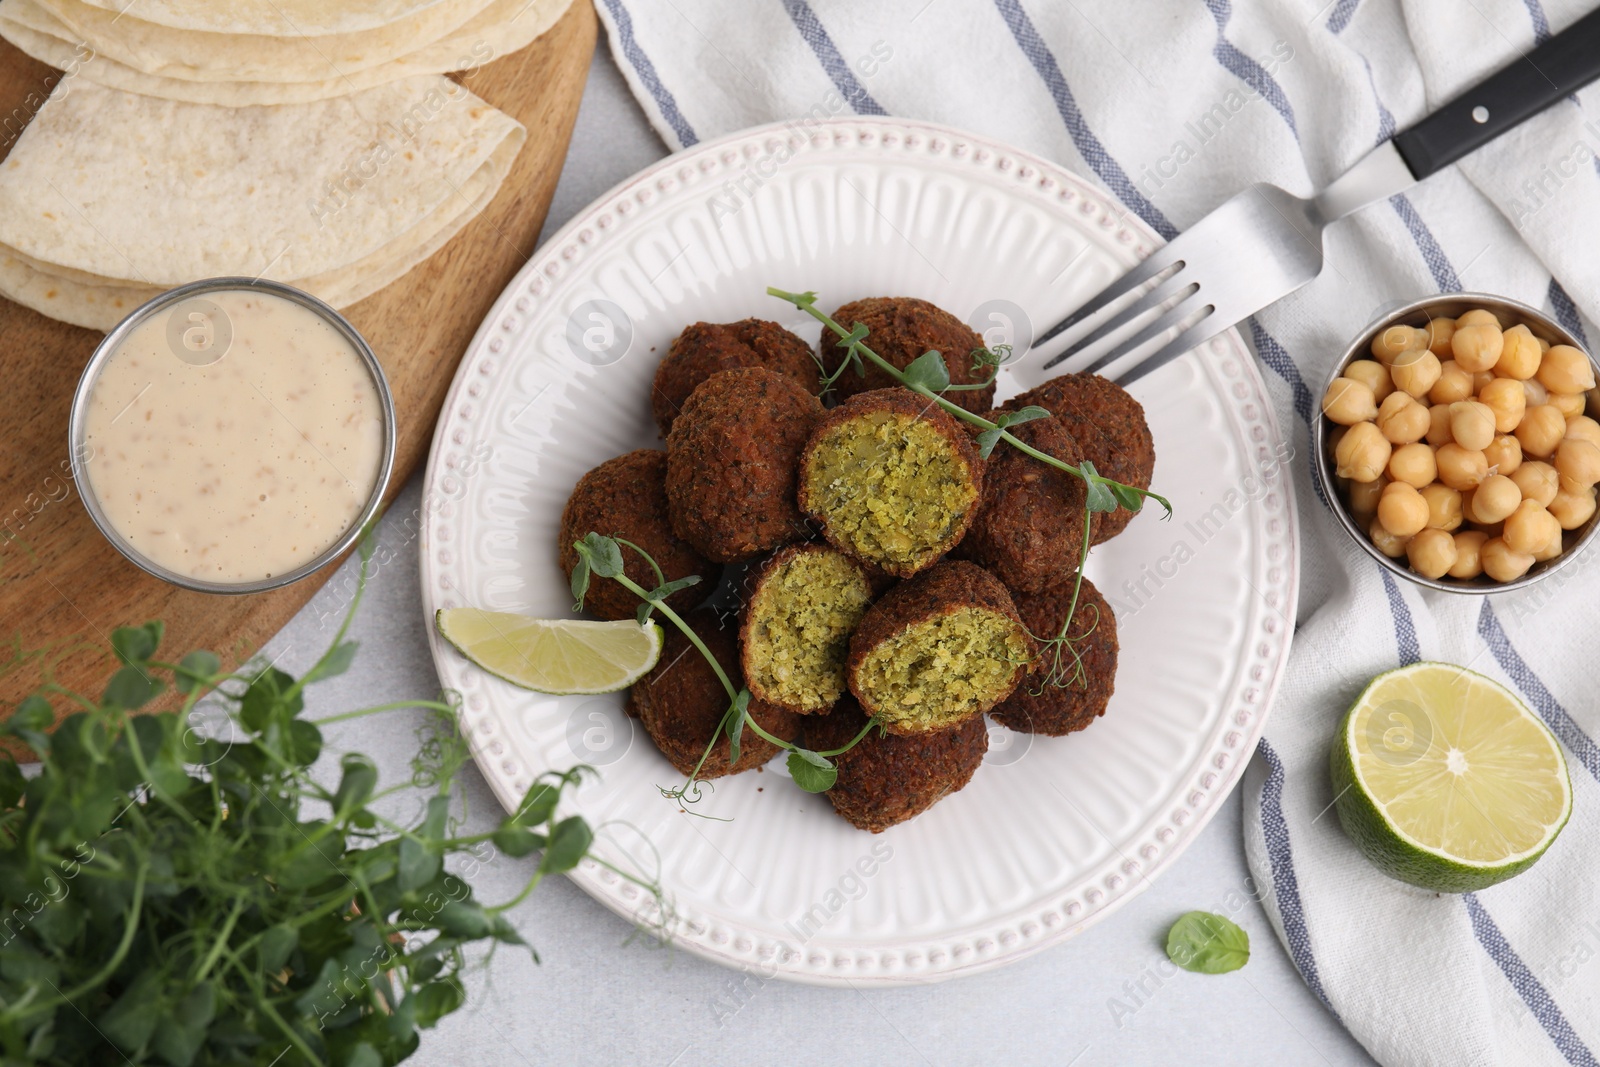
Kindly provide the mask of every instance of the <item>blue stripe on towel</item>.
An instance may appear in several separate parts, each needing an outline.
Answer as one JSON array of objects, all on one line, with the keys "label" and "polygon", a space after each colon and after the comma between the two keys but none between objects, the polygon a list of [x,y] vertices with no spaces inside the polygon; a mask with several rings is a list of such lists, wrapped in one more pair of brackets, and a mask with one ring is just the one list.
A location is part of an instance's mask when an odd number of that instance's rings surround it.
[{"label": "blue stripe on towel", "polygon": [[1433,277],[1436,285],[1441,292],[1456,292],[1462,289],[1460,279],[1439,244],[1406,195],[1398,194],[1389,198],[1391,205],[1406,225]]},{"label": "blue stripe on towel", "polygon": [[1485,598],[1480,611],[1478,633],[1488,646],[1502,670],[1524,694],[1551,730],[1593,777],[1600,781],[1600,748],[1576,723],[1522,658],[1510,642],[1489,601]]},{"label": "blue stripe on towel", "polygon": [[806,0],[782,0],[786,11],[836,87],[857,114],[887,115],[885,109],[875,100],[858,79],[839,51],[831,37]]},{"label": "blue stripe on towel", "polygon": [[1156,232],[1170,242],[1179,231],[1134,185],[1120,165],[1113,159],[1087,124],[1053,55],[1018,0],[994,0],[996,8],[1007,24],[1021,49],[1052,94],[1058,111],[1078,151],[1108,188]]},{"label": "blue stripe on towel", "polygon": [[1334,35],[1340,34],[1349,24],[1362,0],[1338,0],[1326,23],[1327,30]]},{"label": "blue stripe on towel", "polygon": [[1285,777],[1282,762],[1264,736],[1259,742],[1257,750],[1267,762],[1269,772],[1263,785],[1260,800],[1263,834],[1271,868],[1275,901],[1292,959],[1307,985],[1335,1018],[1339,1017],[1325,993],[1311,948],[1296,877],[1288,828],[1281,808]]},{"label": "blue stripe on towel", "polygon": [[[1313,397],[1297,367],[1282,345],[1266,332],[1253,316],[1248,321],[1253,343],[1262,362],[1287,383],[1291,391],[1293,409],[1310,429],[1312,423]],[[1330,505],[1316,469],[1317,458],[1310,454],[1311,483],[1319,499],[1326,506]]]},{"label": "blue stripe on towel", "polygon": [[679,109],[672,93],[661,81],[652,63],[639,44],[634,34],[631,16],[619,0],[603,0],[614,21],[624,56],[633,67],[644,85],[651,95],[663,117],[685,148],[698,143],[698,137]]},{"label": "blue stripe on towel", "polygon": [[1542,44],[1551,37],[1551,29],[1540,0],[1523,0],[1528,11],[1533,27],[1535,45]]},{"label": "blue stripe on towel", "polygon": [[1395,579],[1388,570],[1380,567],[1379,572],[1383,581],[1395,628],[1399,662],[1402,667],[1420,661],[1420,646],[1413,618]]},{"label": "blue stripe on towel", "polygon": [[1578,309],[1571,297],[1556,279],[1552,276],[1548,289],[1548,296],[1556,317],[1561,326],[1582,344],[1587,346],[1588,342]]},{"label": "blue stripe on towel", "polygon": [[1218,25],[1218,37],[1213,49],[1213,55],[1223,67],[1264,97],[1283,118],[1298,142],[1299,138],[1293,108],[1282,88],[1260,64],[1243,53],[1225,35],[1225,29],[1231,17],[1231,0],[1204,0]]},{"label": "blue stripe on towel", "polygon": [[1593,1055],[1578,1036],[1544,986],[1517,954],[1473,892],[1462,895],[1475,934],[1478,940],[1528,1007],[1565,1059],[1575,1067],[1600,1067]]}]

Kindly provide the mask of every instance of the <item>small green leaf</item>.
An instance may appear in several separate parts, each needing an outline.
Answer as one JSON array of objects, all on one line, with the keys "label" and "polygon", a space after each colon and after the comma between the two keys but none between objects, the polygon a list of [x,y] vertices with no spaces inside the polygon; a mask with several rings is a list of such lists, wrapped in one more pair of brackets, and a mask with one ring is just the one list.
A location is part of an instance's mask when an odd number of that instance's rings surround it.
[{"label": "small green leaf", "polygon": [[1042,407],[1034,405],[1030,405],[1006,414],[1006,425],[1013,426],[1040,419],[1051,417],[1052,413],[1048,410]]},{"label": "small green leaf", "polygon": [[585,558],[594,574],[612,579],[624,573],[624,561],[620,546],[615,539],[591,531],[575,546],[581,558]]},{"label": "small green leaf", "polygon": [[449,936],[470,939],[487,937],[492,933],[493,925],[491,918],[480,905],[470,901],[447,901],[439,911],[435,919],[436,924],[441,932]]},{"label": "small green leaf", "polygon": [[861,323],[855,323],[847,336],[840,339],[835,343],[837,347],[849,349],[866,338],[870,332],[867,326]]},{"label": "small green leaf", "polygon": [[365,804],[376,785],[379,774],[375,765],[366,755],[350,753],[341,758],[342,776],[333,801],[333,807],[337,817],[344,817]]},{"label": "small green leaf", "polygon": [[499,851],[513,858],[522,858],[545,846],[546,840],[544,835],[511,823],[503,824],[493,835],[492,842]]},{"label": "small green leaf", "polygon": [[412,892],[428,884],[437,874],[441,867],[441,859],[436,850],[414,838],[402,838],[399,845],[397,883],[402,892]]},{"label": "small green leaf", "polygon": [[308,767],[316,762],[322,749],[323,741],[320,729],[311,722],[296,718],[289,723],[289,757],[296,766]]},{"label": "small green leaf", "polygon": [[354,641],[346,641],[334,647],[305,675],[304,682],[308,684],[345,673],[352,663],[358,648],[358,643]]},{"label": "small green leaf", "polygon": [[441,1019],[459,1009],[465,1001],[465,990],[458,979],[453,976],[424,984],[413,992],[412,997],[416,1025],[423,1028],[431,1028]]},{"label": "small green leaf", "polygon": [[21,739],[40,756],[47,754],[51,747],[51,736],[47,733],[55,718],[54,709],[44,697],[34,694],[24,699],[6,723],[6,732]]},{"label": "small green leaf", "polygon": [[154,622],[138,627],[118,627],[113,633],[111,639],[113,650],[119,660],[128,665],[143,664],[154,655],[163,631],[162,623]]},{"label": "small green leaf", "polygon": [[257,944],[257,949],[261,970],[268,975],[274,975],[283,970],[299,940],[298,928],[284,921],[265,930]]},{"label": "small green leaf", "polygon": [[14,809],[26,791],[27,782],[13,756],[0,756],[0,809]]},{"label": "small green leaf", "polygon": [[559,801],[561,793],[560,787],[548,781],[536,781],[531,787],[513,817],[517,824],[530,827],[544,824],[551,818]]},{"label": "small green leaf", "polygon": [[562,873],[574,869],[587,853],[593,840],[593,834],[586,821],[581,816],[570,816],[556,824],[550,836],[550,840],[540,864],[540,870],[545,873]]},{"label": "small green leaf", "polygon": [[591,579],[591,570],[586,558],[580,554],[579,561],[574,567],[570,577],[570,589],[574,599],[574,611],[582,611],[584,602]]},{"label": "small green leaf", "polygon": [[1096,478],[1090,480],[1086,483],[1087,493],[1087,508],[1092,512],[1114,512],[1118,506],[1117,498],[1103,481]]},{"label": "small green leaf", "polygon": [[699,575],[692,575],[665,583],[649,593],[649,599],[656,601],[665,600],[673,594],[682,589],[690,587],[700,583],[701,579]]},{"label": "small green leaf", "polygon": [[213,653],[203,650],[196,650],[185,655],[179,664],[180,671],[176,674],[175,685],[179,691],[186,694],[200,688],[204,681],[215,676],[221,669],[220,659]]},{"label": "small green leaf", "polygon": [[104,1037],[126,1053],[138,1052],[149,1041],[164,1013],[160,1009],[160,990],[161,972],[150,968],[139,973],[110,1007],[101,1014],[95,1025]]},{"label": "small green leaf", "polygon": [[139,708],[159,694],[163,687],[161,681],[150,674],[146,668],[136,665],[128,665],[118,670],[112,677],[106,688],[102,699],[105,704],[131,710]]},{"label": "small green leaf", "polygon": [[1208,912],[1192,911],[1181,916],[1169,931],[1166,944],[1167,956],[1177,965],[1192,972],[1214,974],[1226,973],[1242,968],[1249,960],[1249,940],[1247,932],[1225,917]]},{"label": "small green leaf", "polygon": [[1134,488],[1120,483],[1110,483],[1109,488],[1121,506],[1132,512],[1137,512],[1141,510],[1144,502],[1144,496]]},{"label": "small green leaf", "polygon": [[995,428],[981,431],[976,438],[979,453],[982,458],[988,459],[1000,440],[1003,428],[998,426]]},{"label": "small green leaf", "polygon": [[948,368],[943,357],[938,351],[930,350],[917,357],[902,372],[903,383],[915,389],[922,389],[932,393],[940,393],[949,387],[950,383]]},{"label": "small green leaf", "polygon": [[746,721],[746,713],[752,696],[747,689],[739,691],[729,710],[730,720],[727,729],[730,746],[729,764],[736,764],[740,760],[742,736]]},{"label": "small green leaf", "polygon": [[241,701],[240,710],[240,721],[249,730],[262,731],[273,718],[282,717],[291,718],[299,714],[303,707],[303,699],[298,691],[291,697],[284,697],[294,688],[295,678],[276,668],[270,667],[258,674],[249,685]]},{"label": "small green leaf", "polygon": [[385,1062],[381,1054],[369,1043],[361,1042],[353,1047],[345,1058],[340,1062],[339,1067],[383,1067]]},{"label": "small green leaf", "polygon": [[788,771],[797,785],[806,792],[817,793],[825,792],[833,786],[837,778],[837,769],[832,762],[814,752],[804,749],[794,749],[789,755],[786,762]]}]

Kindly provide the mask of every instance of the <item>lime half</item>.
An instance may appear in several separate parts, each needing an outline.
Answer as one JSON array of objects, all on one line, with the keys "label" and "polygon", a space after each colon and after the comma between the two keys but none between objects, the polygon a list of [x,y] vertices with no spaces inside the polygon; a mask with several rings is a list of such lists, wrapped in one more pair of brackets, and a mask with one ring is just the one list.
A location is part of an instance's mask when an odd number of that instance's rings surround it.
[{"label": "lime half", "polygon": [[626,688],[647,673],[659,660],[662,648],[662,630],[654,622],[641,626],[633,621],[550,620],[470,608],[440,609],[435,618],[440,634],[473,663],[498,677],[524,688],[557,695],[606,693]]},{"label": "lime half", "polygon": [[1391,877],[1428,890],[1454,893],[1484,889],[1526,870],[1547,850],[1569,818],[1573,801],[1566,764],[1556,738],[1521,700],[1493,680],[1450,664],[1422,662],[1375,677],[1347,713],[1331,751],[1331,771],[1340,823],[1367,859]]}]

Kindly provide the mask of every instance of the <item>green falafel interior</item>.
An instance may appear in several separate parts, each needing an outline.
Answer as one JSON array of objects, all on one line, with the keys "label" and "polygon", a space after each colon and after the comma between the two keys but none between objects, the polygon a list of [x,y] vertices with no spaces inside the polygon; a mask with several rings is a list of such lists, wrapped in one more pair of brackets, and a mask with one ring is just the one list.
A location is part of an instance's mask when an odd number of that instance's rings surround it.
[{"label": "green falafel interior", "polygon": [[1006,615],[980,607],[968,606],[915,622],[873,647],[856,669],[852,685],[858,697],[890,725],[908,731],[932,730],[954,724],[982,713],[1012,692],[1033,651],[1025,628]]},{"label": "green falafel interior", "polygon": [[845,665],[850,637],[870,603],[871,587],[859,566],[839,552],[820,546],[806,546],[801,551],[785,551],[763,575],[747,607],[742,652],[747,684],[758,699],[801,712],[828,711],[845,692]]}]

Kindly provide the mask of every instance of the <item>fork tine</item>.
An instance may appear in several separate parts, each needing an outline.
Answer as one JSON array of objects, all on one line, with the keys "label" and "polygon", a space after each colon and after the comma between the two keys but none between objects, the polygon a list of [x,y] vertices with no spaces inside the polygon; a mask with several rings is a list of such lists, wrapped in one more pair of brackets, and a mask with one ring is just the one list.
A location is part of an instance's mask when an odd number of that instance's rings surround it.
[{"label": "fork tine", "polygon": [[1223,316],[1212,313],[1207,315],[1166,345],[1126,370],[1112,376],[1115,381],[1125,386],[1158,369],[1179,356],[1230,328],[1231,324],[1225,321]]},{"label": "fork tine", "polygon": [[[1176,265],[1181,270],[1184,262],[1173,255],[1170,244],[1157,250],[1081,305],[1072,313],[1049,329],[1032,343],[1035,348],[1051,340],[1152,278]],[[1045,367],[1053,365],[1053,361]]]},{"label": "fork tine", "polygon": [[1069,345],[1055,360],[1066,359],[1093,346],[1138,319],[1163,309],[1163,305],[1181,291],[1183,300],[1192,295],[1200,286],[1189,277],[1192,273],[1181,269],[1091,331]]},{"label": "fork tine", "polygon": [[1166,311],[1155,320],[1124,341],[1120,342],[1089,362],[1086,353],[1079,353],[1073,362],[1082,365],[1075,369],[1077,373],[1101,373],[1106,367],[1138,349],[1141,345],[1182,324],[1203,308],[1208,315],[1212,309],[1203,290],[1198,290]]}]

